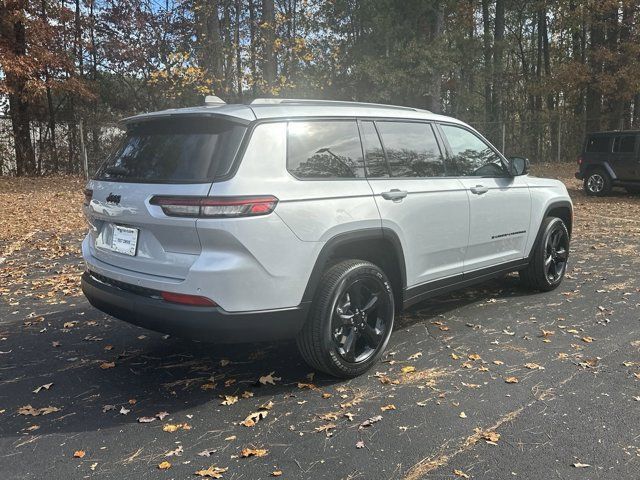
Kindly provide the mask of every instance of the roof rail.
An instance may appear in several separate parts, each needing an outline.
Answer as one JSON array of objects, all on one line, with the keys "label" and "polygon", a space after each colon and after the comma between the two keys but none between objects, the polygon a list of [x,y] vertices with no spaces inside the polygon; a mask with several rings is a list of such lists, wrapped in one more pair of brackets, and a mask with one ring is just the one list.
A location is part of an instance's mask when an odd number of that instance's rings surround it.
[{"label": "roof rail", "polygon": [[291,104],[298,104],[324,106],[363,106],[414,111],[419,111],[432,113],[426,110],[411,107],[362,102],[348,101],[329,100],[313,99],[298,99],[276,98],[256,98],[249,104],[254,105],[264,104],[262,105]]}]

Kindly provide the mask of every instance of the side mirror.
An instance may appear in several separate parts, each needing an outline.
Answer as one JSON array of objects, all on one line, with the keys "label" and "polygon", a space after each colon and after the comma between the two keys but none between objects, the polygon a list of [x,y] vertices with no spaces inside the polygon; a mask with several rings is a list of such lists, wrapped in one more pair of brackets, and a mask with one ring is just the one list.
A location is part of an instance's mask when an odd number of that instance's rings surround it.
[{"label": "side mirror", "polygon": [[529,171],[530,163],[528,159],[524,157],[511,157],[509,158],[511,173],[514,176],[526,175]]}]

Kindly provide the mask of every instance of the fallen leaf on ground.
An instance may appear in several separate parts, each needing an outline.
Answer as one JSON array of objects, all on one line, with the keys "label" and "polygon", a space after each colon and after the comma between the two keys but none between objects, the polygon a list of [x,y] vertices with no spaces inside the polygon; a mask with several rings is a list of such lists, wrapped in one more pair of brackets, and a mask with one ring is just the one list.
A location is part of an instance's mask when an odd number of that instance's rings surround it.
[{"label": "fallen leaf on ground", "polygon": [[38,387],[34,390],[33,389],[33,393],[37,394],[38,393],[42,390],[44,389],[47,390],[54,384],[52,383],[47,383],[49,384],[45,384]]},{"label": "fallen leaf on ground", "polygon": [[73,457],[76,458],[83,458],[85,455],[86,454],[84,450],[78,450],[74,452]]},{"label": "fallen leaf on ground", "polygon": [[589,336],[584,336],[586,337],[582,337],[582,341],[586,343],[591,343],[595,340],[593,338]]},{"label": "fallen leaf on ground", "polygon": [[39,408],[35,408],[30,405],[27,405],[19,408],[17,413],[20,415],[25,415],[36,416],[45,415],[56,412],[60,411],[60,409],[56,407],[51,406]]},{"label": "fallen leaf on ground", "polygon": [[519,382],[518,378],[514,376],[510,376],[510,377],[505,378],[505,382],[508,383],[517,383]]},{"label": "fallen leaf on ground", "polygon": [[164,455],[168,457],[173,456],[182,456],[180,455],[184,452],[183,447],[182,445],[179,445],[176,449],[169,451]]},{"label": "fallen leaf on ground", "polygon": [[163,461],[157,466],[159,469],[164,470],[171,468],[171,463],[167,461]]},{"label": "fallen leaf on ground", "polygon": [[481,437],[487,441],[487,443],[491,443],[495,444],[500,438],[500,434],[494,431],[484,431],[486,432],[482,432]]},{"label": "fallen leaf on ground", "polygon": [[458,469],[454,469],[453,472],[455,476],[466,479],[470,479],[470,476],[462,471]]},{"label": "fallen leaf on ground", "polygon": [[248,415],[241,423],[243,425],[247,427],[252,427],[256,425],[256,423],[267,416],[268,412],[263,410],[259,410],[261,411],[254,412]]},{"label": "fallen leaf on ground", "polygon": [[496,365],[502,365],[505,363],[502,361],[498,360],[494,360],[492,363]]},{"label": "fallen leaf on ground", "polygon": [[368,427],[382,420],[384,418],[380,415],[378,415],[370,418],[366,420],[359,425],[359,429],[367,428]]},{"label": "fallen leaf on ground", "polygon": [[125,415],[129,413],[130,413],[130,409],[126,409],[125,407],[121,407],[121,409],[119,411],[120,414]]},{"label": "fallen leaf on ground", "polygon": [[572,464],[572,466],[576,468],[586,468],[591,466],[590,464],[580,463],[581,462],[577,462]]},{"label": "fallen leaf on ground", "polygon": [[527,363],[523,365],[528,369],[534,370],[536,369],[540,370],[544,370],[544,367],[536,363],[532,363]]},{"label": "fallen leaf on ground", "polygon": [[165,417],[169,415],[169,413],[165,411],[161,411],[163,412],[158,412],[155,416],[160,420],[162,421]]},{"label": "fallen leaf on ground", "polygon": [[201,477],[207,477],[211,478],[218,479],[222,478],[222,474],[228,470],[228,468],[222,468],[215,466],[210,466],[209,468],[201,470],[196,471],[195,474]]},{"label": "fallen leaf on ground", "polygon": [[467,416],[464,411],[460,413],[459,416],[459,417],[464,419],[468,417]]},{"label": "fallen leaf on ground", "polygon": [[162,427],[164,432],[172,433],[180,429],[185,430],[190,430],[191,428],[190,424],[184,423],[181,423],[177,424],[166,424]]},{"label": "fallen leaf on ground", "polygon": [[209,449],[202,451],[197,454],[198,456],[209,457],[213,454],[217,452],[217,449]]},{"label": "fallen leaf on ground", "polygon": [[149,423],[154,421],[157,419],[154,417],[146,417],[142,416],[144,417],[140,417],[137,419],[139,423]]},{"label": "fallen leaf on ground", "polygon": [[402,367],[401,372],[404,373],[410,373],[415,372],[416,368],[413,366],[404,366],[406,367]]},{"label": "fallen leaf on ground", "polygon": [[395,405],[391,404],[380,407],[382,412],[383,411],[396,410],[396,409]]},{"label": "fallen leaf on ground", "polygon": [[473,354],[469,354],[468,357],[471,360],[476,361],[481,359],[481,356],[479,354],[475,354],[475,353]]},{"label": "fallen leaf on ground", "polygon": [[360,449],[365,447],[364,441],[361,440],[356,443],[356,448]]},{"label": "fallen leaf on ground", "polygon": [[278,477],[282,475],[284,473],[280,470],[276,470],[271,473],[271,475],[274,477]]},{"label": "fallen leaf on ground", "polygon": [[107,369],[114,368],[115,366],[115,362],[104,362],[100,364],[100,368],[104,370]]},{"label": "fallen leaf on ground", "polygon": [[272,372],[267,375],[259,377],[259,383],[263,384],[264,385],[270,384],[271,385],[275,385],[275,382],[281,380],[281,377],[274,377],[275,372]]},{"label": "fallen leaf on ground", "polygon": [[260,449],[244,448],[241,452],[241,457],[245,458],[253,456],[258,457],[263,457],[267,455],[269,450],[265,449]]},{"label": "fallen leaf on ground", "polygon": [[238,397],[236,396],[226,395],[220,398],[223,398],[223,400],[220,405],[224,405],[228,406],[234,404],[238,402]]},{"label": "fallen leaf on ground", "polygon": [[328,437],[332,436],[332,434],[331,430],[335,429],[336,425],[332,423],[327,423],[329,424],[322,425],[315,428],[316,433],[317,432],[325,432],[326,436]]},{"label": "fallen leaf on ground", "polygon": [[422,352],[416,352],[408,357],[408,360],[413,360],[417,359],[422,356]]}]

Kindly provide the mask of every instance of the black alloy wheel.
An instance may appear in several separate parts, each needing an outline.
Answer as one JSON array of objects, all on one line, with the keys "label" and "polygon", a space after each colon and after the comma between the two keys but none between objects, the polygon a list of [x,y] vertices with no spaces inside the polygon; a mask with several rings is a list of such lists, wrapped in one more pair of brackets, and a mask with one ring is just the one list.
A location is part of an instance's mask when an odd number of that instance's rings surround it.
[{"label": "black alloy wheel", "polygon": [[345,285],[337,297],[332,322],[332,337],[337,352],[345,361],[353,363],[363,362],[369,359],[378,349],[394,317],[389,311],[389,300],[385,290],[385,285],[376,277],[365,277],[354,281],[348,285]]}]

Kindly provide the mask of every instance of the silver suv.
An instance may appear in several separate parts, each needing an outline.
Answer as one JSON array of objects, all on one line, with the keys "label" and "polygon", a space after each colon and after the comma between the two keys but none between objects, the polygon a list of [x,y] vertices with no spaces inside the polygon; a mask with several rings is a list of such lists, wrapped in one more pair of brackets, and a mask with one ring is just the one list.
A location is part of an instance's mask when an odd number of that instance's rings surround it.
[{"label": "silver suv", "polygon": [[150,329],[205,341],[242,342],[296,338],[301,355],[311,366],[335,376],[350,377],[364,373],[382,354],[392,332],[395,313],[427,298],[516,270],[533,289],[547,291],[559,286],[566,269],[573,216],[571,201],[562,182],[527,176],[528,162],[522,158],[506,159],[476,131],[459,120],[412,108],[345,102],[260,99],[248,105],[211,104],[200,107],[155,112],[124,119],[127,135],[87,185],[84,211],[91,228],[81,247],[86,264],[81,287],[92,305],[112,316]]}]

